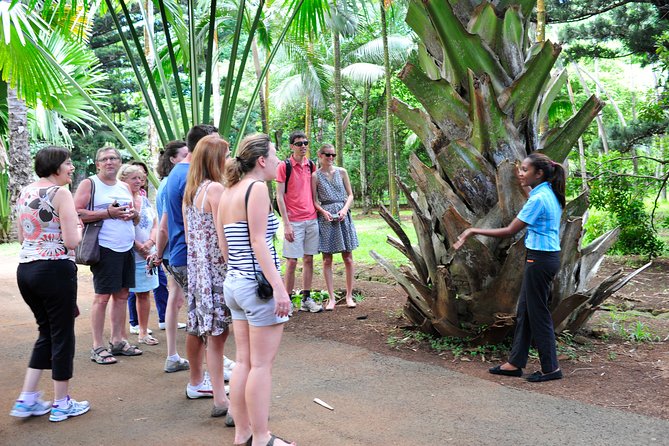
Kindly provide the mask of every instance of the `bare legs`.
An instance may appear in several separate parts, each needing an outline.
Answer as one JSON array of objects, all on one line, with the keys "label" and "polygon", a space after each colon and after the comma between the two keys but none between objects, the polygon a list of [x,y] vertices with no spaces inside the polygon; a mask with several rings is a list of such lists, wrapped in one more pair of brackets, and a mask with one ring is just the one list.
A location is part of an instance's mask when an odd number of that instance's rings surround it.
[{"label": "bare legs", "polygon": [[[266,327],[250,327],[246,321],[234,320],[233,325],[235,332],[236,356],[237,361],[230,384],[231,388],[231,411],[235,420],[235,444],[244,443],[253,434],[253,446],[265,446],[271,437],[268,427],[269,408],[271,396],[271,377],[273,364],[281,339],[283,331],[283,323]],[[287,445],[283,441],[276,439],[274,443],[276,446]]]},{"label": "bare legs", "polygon": [[313,255],[304,255],[303,260],[303,290],[311,290],[313,275]]},{"label": "bare legs", "polygon": [[328,302],[325,308],[327,310],[334,310],[336,302],[334,291],[333,280],[333,267],[332,269],[333,255],[330,253],[322,253],[323,261],[323,273],[329,298]]},{"label": "bare legs", "polygon": [[[357,307],[353,297],[354,266],[352,252],[342,252],[342,257],[345,268],[346,286],[346,303],[349,308]],[[329,253],[323,253],[323,272],[329,297],[329,300],[326,307],[327,310],[332,310],[335,306],[335,298],[333,282],[333,269],[332,265],[333,261],[333,254]]]},{"label": "bare legs", "polygon": [[139,338],[145,338],[148,334],[148,323],[150,312],[150,302],[149,300],[150,292],[143,292],[139,293],[135,293],[136,297],[136,302],[137,316],[139,327]]},{"label": "bare legs", "polygon": [[125,325],[127,300],[128,296],[128,289],[124,288],[112,294],[95,294],[93,304],[91,310],[91,322],[93,338],[93,349],[104,346],[103,337],[105,317],[107,304],[111,301],[110,315],[111,323],[111,342],[116,344],[126,339]]},{"label": "bare legs", "polygon": [[[22,389],[22,393],[30,393],[37,392],[37,390],[43,370],[28,367],[26,373]],[[68,394],[69,380],[59,381],[53,380],[54,390],[54,400],[57,400],[66,398]]]},{"label": "bare legs", "polygon": [[286,288],[290,296],[294,288],[295,278],[295,273],[297,265],[297,259],[291,258],[286,258],[286,271],[284,280]]},{"label": "bare legs", "polygon": [[167,346],[167,356],[169,357],[177,354],[176,342],[177,336],[177,325],[179,312],[185,301],[185,298],[182,287],[177,284],[172,275],[168,275],[168,288],[169,292],[165,318],[165,322]]},{"label": "bare legs", "polygon": [[[313,255],[305,255],[303,258],[303,273],[302,290],[310,290],[311,288],[313,277]],[[287,258],[286,261],[286,271],[284,281],[287,290],[289,294],[293,292],[295,281],[295,275],[297,264],[297,259]]]},{"label": "bare legs", "polygon": [[[200,337],[189,334],[186,337],[186,355],[190,365],[190,376],[189,383],[193,386],[198,386],[204,381],[204,371],[203,362],[205,354],[205,348],[204,343]],[[221,361],[223,361],[222,354],[221,355]]]},{"label": "bare legs", "polygon": [[223,334],[216,336],[209,336],[207,340],[206,352],[207,366],[209,370],[213,390],[214,400],[214,406],[220,408],[229,407],[230,403],[225,393],[224,372],[224,345],[230,330],[226,330]]},{"label": "bare legs", "polygon": [[353,298],[353,288],[354,270],[354,266],[352,252],[342,252],[342,257],[344,264],[345,268],[346,286],[346,302],[348,307],[352,308],[356,306],[356,304]]}]

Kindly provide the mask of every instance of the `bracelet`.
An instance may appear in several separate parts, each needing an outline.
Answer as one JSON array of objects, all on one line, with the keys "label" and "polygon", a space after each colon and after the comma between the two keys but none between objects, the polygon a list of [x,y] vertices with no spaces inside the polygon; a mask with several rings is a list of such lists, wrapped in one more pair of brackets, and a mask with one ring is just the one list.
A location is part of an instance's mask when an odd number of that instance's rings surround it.
[{"label": "bracelet", "polygon": [[152,242],[155,247],[156,242],[152,239],[148,239],[147,242],[150,241]]},{"label": "bracelet", "polygon": [[108,215],[110,219],[114,219],[114,218],[111,214],[108,206],[107,211]]}]

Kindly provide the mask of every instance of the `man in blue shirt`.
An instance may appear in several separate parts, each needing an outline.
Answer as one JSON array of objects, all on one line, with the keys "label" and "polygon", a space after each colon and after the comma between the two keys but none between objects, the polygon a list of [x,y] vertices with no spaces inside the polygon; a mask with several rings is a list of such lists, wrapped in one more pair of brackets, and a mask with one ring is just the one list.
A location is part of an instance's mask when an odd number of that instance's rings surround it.
[{"label": "man in blue shirt", "polygon": [[[185,189],[191,157],[194,149],[201,138],[217,132],[217,128],[211,125],[195,125],[189,132],[187,136],[188,155],[172,169],[165,185],[166,198],[164,211],[167,217],[167,231],[169,243],[169,264],[167,268],[174,278],[177,285],[176,289],[169,295],[170,302],[175,299],[175,305],[168,304],[168,319],[170,319],[172,308],[176,308],[177,312],[183,305],[188,284],[187,267],[187,248],[182,209],[183,196]],[[167,372],[170,365],[176,361],[185,368],[190,365],[190,378],[186,390],[187,397],[191,399],[206,397],[213,397],[213,391],[208,375],[204,372],[203,363],[205,352],[205,348],[202,338],[188,333],[186,340],[186,354],[189,361],[185,362],[176,353],[171,356],[169,351],[165,368]],[[159,243],[156,261],[161,262],[165,243]],[[163,230],[160,235],[164,236]]]}]

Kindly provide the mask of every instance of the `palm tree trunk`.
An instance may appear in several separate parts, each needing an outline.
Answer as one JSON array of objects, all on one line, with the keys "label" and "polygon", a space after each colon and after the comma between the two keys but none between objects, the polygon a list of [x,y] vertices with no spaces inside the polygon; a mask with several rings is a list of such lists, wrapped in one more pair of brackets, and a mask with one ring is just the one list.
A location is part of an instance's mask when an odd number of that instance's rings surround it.
[{"label": "palm tree trunk", "polygon": [[399,218],[398,196],[397,195],[395,154],[393,147],[393,130],[391,112],[391,99],[392,95],[391,84],[391,77],[388,47],[387,24],[384,0],[380,0],[381,27],[384,51],[385,85],[385,145],[388,163],[389,189],[390,212],[393,217]]},{"label": "palm tree trunk", "polygon": [[334,116],[335,134],[335,149],[338,166],[343,166],[343,139],[342,116],[342,105],[341,92],[342,88],[341,79],[341,58],[340,37],[339,32],[333,29],[334,70],[334,92],[335,112]]},{"label": "palm tree trunk", "polygon": [[[260,89],[259,94],[259,98],[261,114],[261,118],[263,133],[269,134],[269,127],[266,104],[265,93],[264,89]],[[262,74],[262,68],[260,62],[259,53],[256,38],[254,38],[252,42],[252,53],[255,71],[259,82]]]},{"label": "palm tree trunk", "polygon": [[[222,100],[220,92],[221,79],[222,77],[220,64],[215,58],[212,67],[212,88],[211,92],[214,115],[212,116],[221,116],[222,106]],[[218,46],[218,36],[216,32],[214,35],[212,54],[218,54],[219,49]],[[222,135],[226,138],[229,138],[229,135]]]},{"label": "palm tree trunk", "polygon": [[[9,166],[8,165],[9,179],[10,203],[12,207],[16,204],[21,189],[30,183],[34,177],[32,167],[29,142],[29,135],[27,123],[27,107],[24,101],[17,97],[17,91],[7,86],[7,93],[8,118],[9,136],[9,150],[8,154]],[[10,217],[11,221],[10,231],[12,235],[11,238],[14,239],[14,224],[15,213],[12,212]]]},{"label": "palm tree trunk", "polygon": [[[309,140],[310,139],[311,124],[311,113],[312,113],[310,101],[308,96],[307,95],[305,102],[305,134]],[[307,152],[307,156],[308,156],[310,151],[308,148]]]},{"label": "palm tree trunk", "polygon": [[367,143],[368,121],[369,97],[370,96],[371,84],[365,84],[365,91],[363,101],[363,114],[361,136],[360,163],[360,172],[361,192],[363,204],[363,214],[367,215],[369,213],[371,206],[371,202],[369,194],[369,185],[367,175]]},{"label": "palm tree trunk", "polygon": [[[144,9],[146,12],[147,23],[144,29],[144,53],[149,66],[154,67],[155,56],[152,50],[152,46],[149,41],[150,37],[149,30],[149,26],[153,31],[154,23],[154,19],[153,2],[149,0],[144,0]],[[158,135],[156,126],[150,116],[148,119],[147,141],[149,152],[153,155],[158,156]],[[152,102],[156,99],[152,98]]]}]

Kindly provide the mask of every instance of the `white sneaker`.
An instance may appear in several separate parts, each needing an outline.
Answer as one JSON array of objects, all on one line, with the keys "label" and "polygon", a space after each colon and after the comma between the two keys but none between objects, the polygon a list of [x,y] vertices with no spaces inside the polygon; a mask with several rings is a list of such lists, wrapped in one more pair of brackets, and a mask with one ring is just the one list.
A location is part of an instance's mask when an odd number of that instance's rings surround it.
[{"label": "white sneaker", "polygon": [[[166,323],[164,322],[159,322],[159,329],[161,330],[165,330],[166,328]],[[178,323],[177,326],[178,329],[185,329],[187,326],[187,324],[183,323]],[[149,334],[151,334],[150,332]]]},{"label": "white sneaker", "polygon": [[51,401],[44,401],[40,398],[41,396],[41,392],[35,401],[32,405],[27,405],[24,401],[16,400],[14,405],[10,413],[11,416],[21,418],[25,418],[33,416],[41,416],[46,414],[51,411]]},{"label": "white sneaker", "polygon": [[191,399],[204,398],[213,398],[213,390],[208,373],[205,372],[203,381],[199,386],[195,387],[187,384],[186,392],[187,398]]},{"label": "white sneaker", "polygon": [[[134,334],[138,335],[139,333],[139,327],[138,325],[134,326],[130,325],[129,332],[130,334]],[[147,329],[147,334],[151,335],[153,333],[151,329]]]},{"label": "white sneaker", "polygon": [[316,303],[313,299],[314,298],[308,298],[304,300],[301,303],[300,311],[307,311],[312,313],[316,313],[324,311],[322,305]]},{"label": "white sneaker", "polygon": [[70,417],[75,417],[84,414],[89,411],[90,405],[88,401],[83,401],[79,402],[68,397],[68,407],[65,408],[61,408],[54,406],[51,409],[51,414],[49,418],[50,421],[55,422],[63,421]]}]

